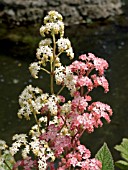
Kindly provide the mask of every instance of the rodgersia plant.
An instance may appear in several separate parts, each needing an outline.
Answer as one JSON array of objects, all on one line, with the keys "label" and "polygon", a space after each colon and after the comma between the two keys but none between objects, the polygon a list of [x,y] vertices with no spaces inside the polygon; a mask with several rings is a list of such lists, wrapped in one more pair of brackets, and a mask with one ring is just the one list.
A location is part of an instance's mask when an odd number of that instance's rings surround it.
[{"label": "rodgersia plant", "polygon": [[[26,170],[36,169],[41,170],[48,170],[46,169],[55,170],[72,170],[76,169],[85,170],[102,170],[102,162],[101,162],[95,158],[91,158],[91,154],[90,150],[80,143],[80,139],[84,132],[88,133],[92,133],[95,128],[101,127],[103,123],[101,119],[104,118],[109,124],[112,113],[110,106],[99,101],[93,103],[90,93],[93,89],[102,86],[106,94],[109,90],[109,85],[107,80],[104,76],[104,70],[108,69],[108,64],[106,60],[97,57],[92,53],[80,55],[78,60],[74,61],[71,65],[65,66],[61,63],[60,58],[61,54],[63,53],[72,60],[74,55],[70,40],[68,38],[64,38],[64,24],[62,20],[62,16],[56,11],[50,11],[44,19],[44,25],[40,28],[40,32],[44,39],[39,44],[36,55],[37,61],[31,64],[29,68],[31,74],[34,78],[38,78],[39,71],[42,70],[48,74],[50,78],[50,93],[46,93],[42,89],[28,85],[23,91],[19,97],[20,110],[18,112],[18,117],[27,119],[28,121],[33,115],[35,119],[35,125],[30,130],[28,134],[15,134],[12,139],[13,141],[12,146],[7,148],[5,142],[1,140],[0,147],[1,153],[0,166],[4,169],[11,169],[15,170],[21,167]],[[66,96],[62,96],[61,93],[64,88],[68,89],[72,99],[67,101]],[[22,156],[22,160],[15,161],[14,157],[20,149]],[[60,86],[60,90],[56,93],[54,88],[55,84]],[[4,156],[7,152],[12,160],[11,163]],[[48,64],[50,69],[46,69]]]}]

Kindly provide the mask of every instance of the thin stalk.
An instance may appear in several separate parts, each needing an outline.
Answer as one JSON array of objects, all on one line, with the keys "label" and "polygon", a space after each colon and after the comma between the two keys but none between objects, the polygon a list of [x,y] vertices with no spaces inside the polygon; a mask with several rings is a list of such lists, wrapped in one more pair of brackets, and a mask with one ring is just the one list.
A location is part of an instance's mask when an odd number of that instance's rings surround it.
[{"label": "thin stalk", "polygon": [[85,130],[83,129],[80,134],[79,136],[79,140],[80,138],[83,134]]},{"label": "thin stalk", "polygon": [[66,124],[66,120],[65,122],[66,118],[65,117],[65,121],[62,116],[61,118],[63,119],[64,123],[60,129],[59,129],[58,133],[62,130],[65,125],[67,126]]},{"label": "thin stalk", "polygon": [[54,94],[54,82],[53,84],[54,80],[53,74],[53,70],[52,61],[51,63],[51,67],[50,80],[50,84],[51,94]]},{"label": "thin stalk", "polygon": [[80,134],[77,140],[79,140],[82,135],[83,134],[85,130],[83,129],[81,129],[79,128],[75,135],[72,137],[72,143],[73,141],[77,135],[78,134]]},{"label": "thin stalk", "polygon": [[[38,126],[38,130],[41,134],[41,132],[40,126],[36,115],[36,109],[35,111],[33,107],[33,111],[32,109],[34,117],[36,122]],[[31,100],[30,98],[28,102],[30,102],[28,103],[32,105]],[[34,100],[35,98],[35,97],[33,93],[32,93]]]},{"label": "thin stalk", "polygon": [[51,73],[47,70],[43,68],[41,68],[42,70],[49,74]]},{"label": "thin stalk", "polygon": [[50,118],[50,113],[48,111],[47,118],[47,127],[48,129]]},{"label": "thin stalk", "polygon": [[84,94],[84,87],[81,87],[80,90],[80,92],[81,98]]},{"label": "thin stalk", "polygon": [[12,169],[10,167],[5,160],[4,161],[5,164],[9,169],[10,170]]},{"label": "thin stalk", "polygon": [[60,90],[58,91],[57,95],[59,95],[65,87],[66,86],[62,86]]},{"label": "thin stalk", "polygon": [[61,52],[57,54],[56,57],[60,57],[58,56],[63,52]]},{"label": "thin stalk", "polygon": [[41,131],[39,123],[35,112],[33,112],[34,117],[36,122],[38,126],[38,130],[40,133],[41,135]]},{"label": "thin stalk", "polygon": [[51,94],[54,94],[54,73],[55,65],[56,51],[56,47],[55,36],[56,35],[52,34],[53,40],[53,62],[52,60],[50,61],[51,67],[51,74],[50,78],[51,80],[50,79],[51,85]]},{"label": "thin stalk", "polygon": [[54,34],[52,35],[53,39],[53,65],[55,60],[56,54],[56,48],[55,35]]}]

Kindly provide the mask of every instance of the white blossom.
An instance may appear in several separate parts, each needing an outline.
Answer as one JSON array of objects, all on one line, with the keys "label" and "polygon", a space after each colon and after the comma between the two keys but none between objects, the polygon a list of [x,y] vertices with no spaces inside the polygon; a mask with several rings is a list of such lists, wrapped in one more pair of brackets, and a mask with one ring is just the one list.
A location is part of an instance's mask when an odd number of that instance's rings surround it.
[{"label": "white blossom", "polygon": [[27,143],[27,145],[25,145],[25,147],[22,151],[22,156],[24,159],[28,157],[28,155],[30,152],[30,147]]},{"label": "white blossom", "polygon": [[7,147],[6,142],[4,140],[0,140],[0,150],[5,150]]},{"label": "white blossom", "polygon": [[59,121],[58,116],[54,116],[53,119],[54,120],[50,120],[49,125],[51,124],[58,125]]},{"label": "white blossom", "polygon": [[74,55],[72,47],[70,47],[70,48],[66,50],[67,56],[71,57],[69,58],[72,59],[74,58]]},{"label": "white blossom", "polygon": [[70,92],[71,94],[72,96],[76,90],[75,83],[76,85],[76,82],[74,78],[73,74],[69,68],[67,67],[63,68],[65,67],[61,66],[57,68],[56,67],[55,74],[55,78],[56,82],[58,85],[62,84],[66,86]]},{"label": "white blossom", "polygon": [[39,58],[40,62],[38,62],[44,66],[45,66],[48,61],[51,62],[49,61],[53,61],[53,49],[47,45],[44,46],[39,46],[41,47],[37,48],[37,51],[36,56],[38,60]]},{"label": "white blossom", "polygon": [[61,14],[56,11],[49,11],[47,16],[45,17],[44,18],[44,23],[51,22],[55,22],[59,20],[62,21],[63,18]]},{"label": "white blossom", "polygon": [[36,155],[38,155],[40,147],[40,143],[38,139],[37,137],[36,139],[36,135],[34,138],[34,135],[32,139],[34,140],[28,144],[30,145],[32,152]]},{"label": "white blossom", "polygon": [[61,112],[64,113],[70,113],[71,111],[71,101],[67,101],[69,102],[64,104],[61,106]]},{"label": "white blossom", "polygon": [[65,76],[64,72],[65,68],[66,67],[61,66],[57,68],[56,67],[55,74],[55,78],[56,82],[58,85],[62,84],[63,81]]},{"label": "white blossom", "polygon": [[58,110],[57,103],[58,99],[55,95],[51,95],[48,99],[47,105],[49,110],[50,110],[51,114],[52,115],[56,115],[57,113],[57,108]]},{"label": "white blossom", "polygon": [[45,122],[46,124],[47,120],[47,116],[43,116],[40,118],[39,119],[40,124],[41,122]]},{"label": "white blossom", "polygon": [[71,46],[71,44],[68,38],[64,38],[60,37],[62,38],[58,39],[57,43],[59,52],[62,52],[69,49]]},{"label": "white blossom", "polygon": [[27,144],[27,135],[25,134],[15,134],[12,139],[12,140],[16,140],[15,141],[9,149],[11,154],[12,154],[12,156],[16,154],[19,150],[22,145],[26,146]]},{"label": "white blossom", "polygon": [[46,25],[41,26],[40,30],[40,34],[43,36],[45,36],[45,34],[53,33],[54,34],[59,34],[60,33],[61,38],[64,34],[64,23],[63,22],[58,20],[57,22],[50,22],[46,23]]},{"label": "white blossom", "polygon": [[47,46],[45,45],[49,46],[50,46],[50,45],[52,42],[51,38],[45,38],[45,39],[40,41],[39,46],[39,47],[42,46]]},{"label": "white blossom", "polygon": [[19,97],[19,103],[21,107],[18,112],[18,117],[21,118],[24,116],[28,121],[30,119],[30,115],[34,113],[32,112],[35,112],[37,114],[41,113],[39,112],[39,108],[40,110],[42,106],[41,102],[42,102],[41,100],[42,90],[37,87],[35,88],[30,85],[26,87],[23,91]]},{"label": "white blossom", "polygon": [[34,78],[38,78],[38,73],[41,68],[38,62],[35,62],[30,64],[29,69],[31,74]]},{"label": "white blossom", "polygon": [[46,170],[47,166],[46,159],[45,155],[44,155],[40,157],[38,161],[38,166],[39,170]]}]

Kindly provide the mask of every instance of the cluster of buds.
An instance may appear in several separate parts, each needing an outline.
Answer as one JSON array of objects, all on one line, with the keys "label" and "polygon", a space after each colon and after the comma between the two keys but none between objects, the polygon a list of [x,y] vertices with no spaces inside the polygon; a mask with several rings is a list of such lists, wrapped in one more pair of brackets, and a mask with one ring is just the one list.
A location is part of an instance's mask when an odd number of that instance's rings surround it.
[{"label": "cluster of buds", "polygon": [[[61,14],[58,14],[60,13],[54,11],[50,11],[46,17],[44,19],[44,25],[40,28],[40,32],[44,39],[40,41],[39,46],[37,49],[36,58],[37,56],[38,61],[31,64],[29,68],[31,74],[34,78],[38,78],[38,73],[42,66],[46,66],[47,62],[50,62],[50,66],[51,64],[54,70],[54,67],[61,67],[60,56],[62,53],[66,53],[67,57],[68,55],[70,59],[73,59],[74,57],[73,49],[72,49],[70,40],[68,38],[64,38],[64,23],[63,23]],[[56,36],[60,36],[59,37],[56,42]],[[51,37],[48,38],[45,38],[46,35]],[[57,52],[59,53],[56,53]]]},{"label": "cluster of buds", "polygon": [[[32,115],[34,116],[36,123],[29,132],[29,137],[25,134],[16,135],[12,138],[15,141],[9,149],[10,154],[14,156],[19,150],[21,147],[23,160],[17,161],[13,167],[13,170],[17,169],[19,166],[23,166],[25,170],[33,168],[40,170],[69,170],[73,169],[82,170],[102,170],[102,163],[98,160],[94,158],[91,158],[91,152],[85,146],[80,144],[80,138],[84,132],[91,133],[97,128],[103,126],[102,117],[109,123],[112,110],[109,105],[103,103],[98,101],[93,103],[90,93],[93,89],[102,86],[106,94],[109,90],[108,80],[104,76],[104,70],[108,69],[108,64],[106,60],[96,57],[94,54],[90,53],[88,55],[84,54],[79,57],[79,61],[74,61],[70,66],[63,66],[60,60],[60,56],[63,52],[71,59],[73,59],[74,55],[69,39],[64,37],[64,25],[61,14],[55,11],[50,11],[44,19],[44,25],[40,28],[40,32],[44,39],[39,44],[36,55],[38,61],[30,64],[29,70],[34,78],[38,78],[38,73],[41,69],[50,75],[50,93],[45,93],[39,88],[32,87],[32,85],[27,86],[22,93],[19,98],[20,109],[18,113],[19,118],[25,117],[28,121]],[[70,101],[60,94],[64,88],[68,89],[71,96]],[[54,90],[55,83],[60,86],[60,90],[55,94]],[[45,67],[48,62],[50,70]],[[33,153],[34,157],[30,157]]]}]

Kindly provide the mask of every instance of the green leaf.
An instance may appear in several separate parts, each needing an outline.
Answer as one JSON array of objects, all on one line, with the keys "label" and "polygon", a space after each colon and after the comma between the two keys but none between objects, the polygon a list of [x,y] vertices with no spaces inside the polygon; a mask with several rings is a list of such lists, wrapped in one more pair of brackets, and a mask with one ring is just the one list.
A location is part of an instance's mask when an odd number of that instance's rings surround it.
[{"label": "green leaf", "polygon": [[112,156],[108,147],[106,143],[104,143],[104,144],[97,153],[95,157],[96,158],[102,162],[102,170],[114,170],[114,165]]},{"label": "green leaf", "polygon": [[121,153],[121,157],[125,160],[120,160],[115,163],[115,165],[121,169],[122,170],[128,170],[128,139],[127,138],[123,138],[123,139],[120,145],[116,145],[115,148],[115,149]]},{"label": "green leaf", "polygon": [[122,143],[120,145],[116,145],[115,148],[116,150],[121,152],[122,159],[123,157],[127,162],[128,160],[128,139],[127,138],[123,138]]},{"label": "green leaf", "polygon": [[9,170],[13,168],[13,163],[14,165],[15,161],[14,159],[8,150],[5,150],[4,152],[0,157],[3,161],[4,162],[1,162],[0,166],[0,170]]},{"label": "green leaf", "polygon": [[118,161],[114,164],[122,170],[128,170],[128,162],[121,160]]}]

